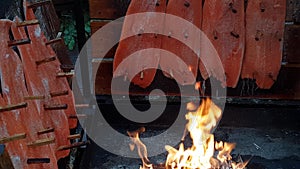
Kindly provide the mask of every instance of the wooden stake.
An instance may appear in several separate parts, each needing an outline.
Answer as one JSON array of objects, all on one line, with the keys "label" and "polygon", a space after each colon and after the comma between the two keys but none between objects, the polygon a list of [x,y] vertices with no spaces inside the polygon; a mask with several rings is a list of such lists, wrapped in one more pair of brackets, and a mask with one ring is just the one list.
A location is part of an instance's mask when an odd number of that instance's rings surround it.
[{"label": "wooden stake", "polygon": [[27,160],[27,164],[39,164],[46,163],[50,163],[50,158],[30,158],[28,159]]},{"label": "wooden stake", "polygon": [[73,134],[75,135],[70,135],[66,138],[69,140],[77,139],[81,138],[81,134]]},{"label": "wooden stake", "polygon": [[51,62],[56,60],[56,59],[55,55],[54,57],[47,58],[39,61],[36,61],[36,63],[38,66],[44,63]]},{"label": "wooden stake", "polygon": [[90,142],[88,141],[84,142],[79,142],[71,144],[72,145],[60,146],[57,150],[57,151],[70,150],[68,149],[76,148],[87,145],[88,144],[90,144]]},{"label": "wooden stake", "polygon": [[21,40],[17,40],[9,41],[7,42],[9,47],[14,46],[28,44],[32,43],[31,42],[31,40],[29,39],[19,39]]},{"label": "wooden stake", "polygon": [[70,72],[61,72],[57,73],[57,77],[70,77],[74,76],[74,72],[72,71]]},{"label": "wooden stake", "polygon": [[39,24],[39,21],[36,19],[32,20],[29,20],[17,23],[17,27],[21,27],[26,26]]},{"label": "wooden stake", "polygon": [[24,100],[41,100],[45,99],[45,96],[41,95],[39,96],[26,96],[25,95]]},{"label": "wooden stake", "polygon": [[44,129],[37,132],[38,135],[44,134],[52,132],[54,132],[54,128],[46,128],[48,129]]},{"label": "wooden stake", "polygon": [[40,1],[31,3],[26,7],[31,8],[35,8],[46,5],[50,4],[51,1],[50,0],[46,0],[44,1]]},{"label": "wooden stake", "polygon": [[22,133],[20,134],[16,134],[12,136],[1,138],[0,139],[0,144],[3,144],[9,142],[18,140],[23,139],[27,138],[26,137],[26,133]]},{"label": "wooden stake", "polygon": [[50,144],[55,143],[55,139],[53,138],[45,138],[47,139],[43,139],[37,140],[26,145],[29,147],[34,147],[46,145]]},{"label": "wooden stake", "polygon": [[57,38],[55,39],[50,40],[44,44],[49,45],[55,43],[62,42],[62,38]]},{"label": "wooden stake", "polygon": [[14,110],[27,107],[28,106],[26,102],[22,102],[24,103],[21,103],[13,105],[9,105],[4,107],[0,107],[0,112],[2,112]]},{"label": "wooden stake", "polygon": [[76,104],[75,107],[78,108],[88,108],[89,106],[89,104]]},{"label": "wooden stake", "polygon": [[64,91],[55,92],[51,92],[50,95],[51,97],[55,97],[59,96],[68,95],[68,93],[69,95],[68,90],[64,90]]},{"label": "wooden stake", "polygon": [[77,114],[73,115],[69,115],[69,118],[72,119],[82,118],[86,118],[87,117],[86,114]]},{"label": "wooden stake", "polygon": [[44,109],[47,110],[56,110],[67,109],[68,107],[68,105],[66,104],[62,104],[60,105],[44,105]]}]

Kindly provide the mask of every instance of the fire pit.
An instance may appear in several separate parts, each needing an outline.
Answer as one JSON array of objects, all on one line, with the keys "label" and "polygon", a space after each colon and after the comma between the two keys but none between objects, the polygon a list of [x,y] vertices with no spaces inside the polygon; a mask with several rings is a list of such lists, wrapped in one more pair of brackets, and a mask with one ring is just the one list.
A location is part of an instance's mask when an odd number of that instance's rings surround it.
[{"label": "fire pit", "polygon": [[[300,133],[298,130],[299,126],[297,122],[300,118],[298,114],[299,107],[266,106],[262,105],[256,107],[243,105],[243,109],[239,106],[231,104],[226,106],[221,122],[214,132],[214,140],[232,143],[236,142],[236,147],[231,153],[232,161],[240,162],[241,158],[245,162],[249,159],[246,169],[272,169],[277,168],[288,169],[300,167]],[[137,169],[144,164],[140,159],[127,158],[115,155],[108,152],[97,146],[96,144],[92,143],[84,154],[80,168],[103,169]],[[122,121],[112,118],[107,117],[107,119],[116,130],[127,136],[127,131],[133,131],[136,126],[129,123],[123,123]],[[163,132],[167,129],[166,125],[162,124],[160,126],[154,125],[145,126],[146,130],[139,135],[141,139],[153,136]],[[164,168],[168,154],[167,152],[153,157],[149,157],[149,162],[153,164],[153,168]],[[185,148],[192,146],[193,141],[188,134],[183,143]],[[153,140],[152,145],[145,145],[151,147],[156,145],[163,144],[163,140]],[[102,109],[113,110],[112,105],[101,105]],[[124,148],[119,151],[129,149],[128,142],[124,142]],[[111,117],[116,117],[111,110],[109,113]],[[181,143],[174,147],[178,150]],[[173,139],[172,137],[165,139]],[[136,153],[138,153],[135,148]]]}]

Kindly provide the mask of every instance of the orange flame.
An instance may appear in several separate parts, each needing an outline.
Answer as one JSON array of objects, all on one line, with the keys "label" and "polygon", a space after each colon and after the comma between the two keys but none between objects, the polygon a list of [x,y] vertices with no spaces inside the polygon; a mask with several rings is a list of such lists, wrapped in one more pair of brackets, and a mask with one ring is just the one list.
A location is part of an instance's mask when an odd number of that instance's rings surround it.
[{"label": "orange flame", "polygon": [[[200,169],[221,168],[244,169],[248,162],[243,163],[243,162],[238,163],[232,162],[231,151],[235,148],[235,144],[231,143],[221,142],[215,142],[212,132],[217,125],[221,118],[222,112],[220,108],[216,105],[209,99],[204,99],[199,107],[196,111],[191,111],[187,113],[185,117],[188,121],[186,129],[190,134],[193,141],[193,145],[185,150],[183,143],[180,144],[178,150],[170,146],[166,145],[165,148],[168,153],[167,159],[165,165],[166,169]],[[138,136],[138,132],[131,132],[133,133],[128,133],[132,140],[134,144],[138,147],[138,151],[141,158],[143,162],[143,166],[139,169],[148,169],[152,167],[150,162],[147,157],[147,153],[146,146],[139,140]],[[186,106],[190,110],[193,108],[194,104],[191,103]],[[214,156],[215,150],[219,152],[216,158]]]}]

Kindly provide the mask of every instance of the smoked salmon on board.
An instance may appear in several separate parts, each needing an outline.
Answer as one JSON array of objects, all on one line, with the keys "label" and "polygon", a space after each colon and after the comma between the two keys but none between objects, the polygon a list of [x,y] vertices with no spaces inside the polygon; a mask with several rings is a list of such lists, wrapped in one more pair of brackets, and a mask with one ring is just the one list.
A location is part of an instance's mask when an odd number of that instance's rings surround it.
[{"label": "smoked salmon on board", "polygon": [[[37,40],[33,37],[27,37],[24,27],[19,27],[18,28],[16,24],[12,24],[12,32],[15,39],[22,39],[31,38],[31,44],[27,44],[18,46],[24,67],[27,89],[28,87],[28,96],[44,96],[44,99],[34,101],[38,110],[40,116],[40,120],[43,122],[44,126],[52,127],[56,130],[48,135],[55,138],[55,144],[51,144],[51,147],[55,152],[57,159],[67,156],[69,152],[65,151],[60,152],[56,151],[60,146],[68,145],[71,143],[66,138],[69,134],[69,126],[67,117],[63,110],[45,110],[44,107],[46,105],[53,105],[57,102],[53,102],[51,96],[50,98],[49,91],[53,88],[52,85],[55,82],[44,74],[44,68],[48,67],[47,71],[51,73],[56,74],[51,68],[53,63],[44,63],[38,66],[36,63],[36,61],[54,56],[48,52],[48,50],[43,49]],[[38,37],[40,34],[40,28],[33,25],[27,27],[28,31],[33,31]],[[32,30],[32,27],[35,27],[35,30]],[[19,22],[17,18],[16,17],[16,22]]]},{"label": "smoked salmon on board", "polygon": [[[240,76],[244,54],[245,48],[245,22],[244,1],[238,0],[210,0],[204,2],[203,13],[203,17],[202,30],[211,42],[216,50],[219,57],[222,63],[225,72],[226,78],[226,87],[236,87]],[[204,65],[199,63],[199,68],[203,78],[207,79],[209,76]],[[202,50],[206,50],[204,47]],[[222,78],[221,76],[216,78]]]},{"label": "smoked salmon on board", "polygon": [[[154,13],[150,14],[146,14],[141,17],[134,16],[130,19],[126,16],[124,22],[121,35],[121,40],[116,51],[114,59],[113,69],[114,73],[114,77],[124,76],[124,79],[132,79],[131,82],[136,85],[145,88],[150,85],[154,78],[157,69],[159,64],[160,52],[155,50],[151,51],[145,56],[142,57],[143,53],[141,52],[136,54],[138,57],[126,64],[128,65],[121,64],[124,60],[132,54],[136,52],[140,51],[144,49],[155,48],[161,48],[161,43],[162,37],[160,34],[163,29],[163,23],[164,21],[162,17],[159,17]],[[126,15],[134,14],[145,12],[157,12],[164,13],[166,9],[166,0],[132,0],[127,11]],[[147,30],[153,31],[158,33],[143,33],[148,31]],[[134,36],[126,38],[128,34],[134,34]],[[153,69],[146,69],[151,68]]]},{"label": "smoked salmon on board", "polygon": [[[162,49],[171,52],[176,55],[176,59],[170,59],[170,57],[165,56],[161,54],[159,63],[166,76],[176,79],[177,82],[182,85],[187,85],[194,84],[195,82],[198,70],[198,62],[200,53],[196,53],[191,49],[187,45],[187,41],[191,41],[193,43],[190,45],[200,44],[200,36],[196,33],[201,29],[202,15],[202,0],[169,0],[167,5],[166,14],[177,16],[175,17],[166,17],[164,27],[164,35],[162,39]],[[180,17],[188,22],[192,23],[196,28],[190,25],[180,25],[181,21],[177,26],[178,21],[176,17]],[[181,42],[173,37],[180,37]],[[200,47],[199,45],[198,51]]]},{"label": "smoked salmon on board", "polygon": [[[73,93],[70,87],[66,78],[65,77],[57,78],[57,73],[62,71],[60,67],[61,63],[60,63],[56,54],[50,45],[46,45],[47,40],[39,25],[28,26],[29,37],[34,45],[38,50],[35,51],[37,54],[33,56],[36,61],[40,61],[48,57],[55,57],[57,59],[48,64],[42,64],[39,69],[42,74],[42,77],[49,79],[49,87],[45,94],[50,95],[50,93],[57,93],[64,92],[67,93],[53,98],[52,100],[58,102],[62,104],[66,104],[68,105],[67,109],[63,110],[67,117],[71,116],[76,115],[75,104]],[[36,19],[35,15],[32,9],[27,7],[27,3],[28,2],[24,1],[25,16],[26,20],[32,20]],[[77,119],[72,118],[68,118],[69,128],[72,129],[77,126]]]},{"label": "smoked salmon on board", "polygon": [[259,88],[265,89],[269,89],[273,84],[276,80],[281,66],[282,57],[283,39],[285,22],[286,8],[286,0],[253,0],[248,2],[246,13],[246,48],[241,76],[241,78],[255,79],[257,84]]},{"label": "smoked salmon on board", "polygon": [[[2,93],[0,96],[0,107],[5,107],[10,105],[14,105],[22,103],[26,103],[27,107],[8,111],[0,112],[0,138],[11,137],[17,134],[26,134],[25,138],[5,143],[7,151],[11,159],[14,168],[30,169],[53,168],[57,168],[57,161],[53,150],[48,144],[41,147],[29,147],[28,144],[29,144],[43,138],[54,137],[50,135],[43,135],[39,136],[37,132],[46,128],[46,125],[43,124],[39,113],[33,101],[25,100],[24,97],[29,95],[25,83],[24,72],[22,62],[17,54],[13,51],[11,47],[8,47],[8,41],[10,41],[9,35],[9,31],[13,21],[4,20],[0,20],[0,37],[1,41],[0,46],[0,61],[1,83],[1,89]],[[50,162],[47,164],[40,164],[32,165],[25,162],[30,158],[49,158]]]}]

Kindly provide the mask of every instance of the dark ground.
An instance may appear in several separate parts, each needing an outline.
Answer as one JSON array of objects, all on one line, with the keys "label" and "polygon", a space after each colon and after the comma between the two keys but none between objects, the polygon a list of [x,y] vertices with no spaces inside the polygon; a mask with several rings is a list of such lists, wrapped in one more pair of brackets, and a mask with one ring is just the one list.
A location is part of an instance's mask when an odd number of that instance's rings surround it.
[{"label": "dark ground", "polygon": [[[230,142],[234,142],[238,145],[232,153],[233,156],[241,155],[244,160],[250,159],[247,169],[300,169],[300,163],[300,104],[286,106],[282,105],[239,105],[227,104],[223,116],[219,125],[214,134],[216,139]],[[81,162],[80,169],[138,169],[141,163],[141,159],[134,159],[126,158],[114,155],[106,151],[92,143],[85,151]],[[179,106],[173,103],[165,112],[156,123],[146,126],[146,132],[140,136],[145,137],[150,135],[154,135],[163,131],[173,121],[169,117],[175,117],[174,113]],[[128,123],[128,121],[119,117],[110,103],[105,105],[100,105],[103,113],[107,120],[113,127],[121,132],[135,128],[135,124]],[[164,163],[167,154],[161,154],[161,155],[150,158],[151,162],[157,164]],[[154,140],[153,143],[158,144],[164,140]],[[123,146],[127,149],[130,146]],[[142,107],[146,105],[138,105]]]}]

